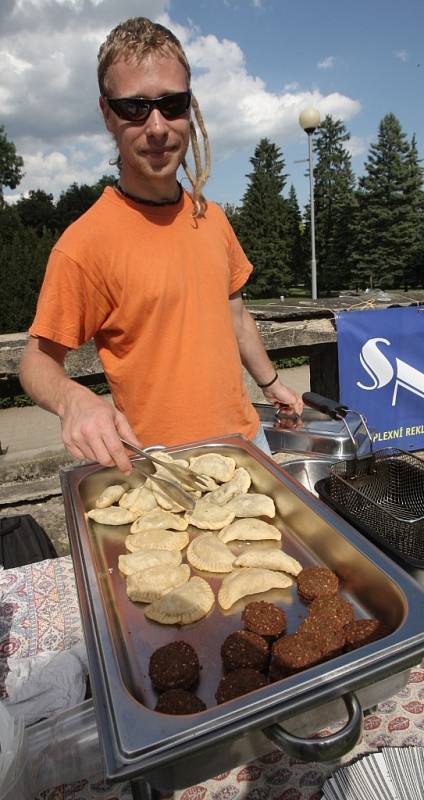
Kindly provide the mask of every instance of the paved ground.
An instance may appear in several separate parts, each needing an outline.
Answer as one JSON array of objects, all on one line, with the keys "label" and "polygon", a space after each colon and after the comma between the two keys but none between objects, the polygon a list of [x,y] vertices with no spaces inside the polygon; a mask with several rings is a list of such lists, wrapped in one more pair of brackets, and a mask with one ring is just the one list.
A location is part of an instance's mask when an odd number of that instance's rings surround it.
[{"label": "paved ground", "polygon": [[[3,450],[8,448],[6,454],[0,457],[0,466],[14,463],[18,460],[30,459],[44,455],[63,452],[60,421],[56,416],[35,406],[34,407],[14,408],[0,410],[0,442]],[[301,393],[309,389],[309,370],[307,366],[278,371],[285,383]],[[263,402],[263,395],[248,375],[246,380],[252,402]]]},{"label": "paved ground", "polygon": [[[69,554],[69,544],[64,516],[59,477],[59,468],[71,460],[62,446],[60,422],[57,417],[37,407],[25,407],[0,410],[0,442],[2,450],[7,450],[6,454],[0,455],[0,515],[31,514],[46,531],[54,543],[59,555]],[[289,370],[281,370],[280,375],[285,383],[295,389],[301,394],[309,389],[309,367],[296,367]],[[253,402],[262,402],[264,398],[262,393],[250,378],[246,376],[249,394]]]}]

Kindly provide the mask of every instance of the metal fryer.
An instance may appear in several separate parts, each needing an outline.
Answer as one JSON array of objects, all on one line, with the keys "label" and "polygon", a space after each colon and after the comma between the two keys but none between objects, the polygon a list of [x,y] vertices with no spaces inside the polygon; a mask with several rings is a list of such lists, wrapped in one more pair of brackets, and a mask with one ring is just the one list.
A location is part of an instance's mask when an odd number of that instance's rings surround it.
[{"label": "metal fryer", "polygon": [[[94,702],[108,777],[117,780],[142,778],[156,788],[167,790],[181,788],[248,761],[273,747],[270,738],[289,750],[291,741],[280,729],[280,724],[308,733],[326,724],[328,703],[346,696],[351,705],[352,693],[367,696],[366,703],[373,705],[396,691],[408,668],[418,663],[424,652],[424,636],[419,611],[424,595],[418,586],[383,554],[246,440],[236,436],[190,444],[169,450],[188,457],[213,450],[235,457],[238,464],[250,468],[254,490],[272,495],[278,511],[278,524],[284,528],[284,549],[304,564],[321,563],[333,569],[342,577],[345,596],[353,602],[357,616],[378,616],[390,629],[386,638],[219,706],[209,703],[220,674],[219,648],[226,633],[240,626],[240,606],[225,614],[217,610],[198,624],[171,632],[146,621],[141,611],[122,596],[122,581],[116,570],[117,543],[127,532],[88,526],[85,514],[100,489],[122,478],[116,470],[90,466],[65,469],[62,473],[62,487],[89,658]],[[170,638],[183,638],[194,644],[204,667],[198,693],[210,706],[204,713],[174,718],[153,711],[146,669],[150,652]],[[295,591],[265,595],[286,608],[291,628],[296,628],[304,610]],[[358,702],[353,700],[354,707],[337,747],[349,750],[353,745],[352,736],[357,720]],[[308,741],[305,749],[316,758],[334,758],[334,752],[325,740],[316,740],[316,752]]]}]

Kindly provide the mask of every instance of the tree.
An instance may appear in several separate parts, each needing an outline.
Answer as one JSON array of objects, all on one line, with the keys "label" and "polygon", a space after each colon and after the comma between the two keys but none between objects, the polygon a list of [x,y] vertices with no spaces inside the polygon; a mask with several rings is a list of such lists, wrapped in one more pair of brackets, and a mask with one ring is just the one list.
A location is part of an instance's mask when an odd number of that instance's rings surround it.
[{"label": "tree", "polygon": [[287,177],[284,173],[284,161],[280,148],[265,138],[259,142],[250,161],[254,170],[247,175],[249,183],[243,198],[239,216],[234,220],[236,233],[244,250],[254,267],[254,272],[247,286],[247,291],[251,297],[272,297],[280,294],[290,285],[292,278],[290,267],[289,251],[286,234],[287,222],[287,202],[281,195]]},{"label": "tree", "polygon": [[93,186],[94,191],[97,197],[100,197],[104,190],[108,186],[113,186],[117,184],[117,179],[115,176],[108,174],[104,174]]},{"label": "tree", "polygon": [[351,138],[341,120],[333,120],[331,116],[327,115],[316,132],[314,139],[315,164],[314,171],[315,228],[316,238],[317,282],[321,294],[327,291],[336,289],[348,284],[351,265],[351,257],[350,246],[352,238],[352,226],[355,203],[355,179],[351,165],[351,157],[344,145]]},{"label": "tree", "polygon": [[34,316],[37,298],[43,278],[48,257],[56,237],[45,229],[41,236],[37,235],[34,229],[18,227],[0,249],[0,306],[2,310],[0,317],[0,333],[18,332],[27,330]]},{"label": "tree", "polygon": [[287,202],[287,213],[286,236],[288,255],[288,267],[293,280],[297,283],[301,283],[305,282],[307,275],[303,242],[303,224],[295,190],[293,185],[291,185]]},{"label": "tree", "polygon": [[224,204],[223,209],[225,213],[228,220],[234,229],[236,230],[240,216],[240,208],[235,205],[237,204],[229,203],[228,202]]},{"label": "tree", "polygon": [[408,223],[408,251],[406,258],[404,277],[404,285],[406,291],[409,286],[415,287],[424,285],[424,209],[423,172],[418,155],[415,135],[413,135],[405,161],[407,173],[404,189],[408,207],[407,219]]},{"label": "tree", "polygon": [[96,185],[92,186],[85,184],[79,185],[75,182],[70,185],[66,191],[62,192],[56,206],[56,214],[58,230],[61,232],[66,228],[87,210],[98,198],[100,191],[96,189]]},{"label": "tree", "polygon": [[56,229],[56,210],[53,199],[53,195],[49,194],[42,190],[30,190],[28,197],[21,198],[15,205],[18,213],[23,224],[26,228],[32,228],[38,235],[42,234],[44,227],[52,232]]},{"label": "tree", "polygon": [[14,190],[18,185],[24,176],[23,169],[24,163],[22,157],[17,155],[14,143],[8,140],[4,126],[0,126],[0,206],[4,205],[3,190],[4,185]]},{"label": "tree", "polygon": [[354,272],[357,282],[390,288],[402,285],[409,268],[410,255],[416,247],[416,219],[419,177],[418,162],[395,115],[389,112],[380,123],[377,143],[371,145],[365,168],[366,174],[360,179],[358,195],[359,208],[357,220],[354,257],[355,263]]}]

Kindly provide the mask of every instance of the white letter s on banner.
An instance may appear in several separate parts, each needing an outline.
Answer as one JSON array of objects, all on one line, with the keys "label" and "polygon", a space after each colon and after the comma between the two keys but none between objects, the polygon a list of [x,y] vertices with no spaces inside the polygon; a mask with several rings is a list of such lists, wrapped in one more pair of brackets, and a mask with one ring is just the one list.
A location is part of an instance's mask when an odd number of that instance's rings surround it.
[{"label": "white letter s on banner", "polygon": [[388,359],[381,353],[377,347],[378,343],[382,343],[388,345],[392,344],[387,339],[379,338],[374,338],[367,341],[362,348],[360,356],[360,362],[364,369],[373,381],[372,386],[367,386],[358,381],[356,386],[368,391],[385,386],[390,382],[394,374],[393,368]]}]

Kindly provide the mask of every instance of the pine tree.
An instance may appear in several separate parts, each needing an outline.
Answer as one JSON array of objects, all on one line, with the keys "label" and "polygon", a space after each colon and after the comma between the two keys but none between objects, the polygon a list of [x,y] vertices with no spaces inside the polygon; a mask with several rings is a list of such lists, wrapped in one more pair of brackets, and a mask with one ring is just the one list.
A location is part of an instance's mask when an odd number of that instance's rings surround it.
[{"label": "pine tree", "polygon": [[399,122],[394,114],[390,113],[381,120],[377,143],[371,145],[367,161],[365,165],[366,174],[360,179],[358,195],[359,209],[357,221],[354,258],[355,262],[354,273],[357,283],[390,288],[401,286],[407,273],[411,250],[415,236],[414,229],[414,214],[411,199],[415,196],[417,176],[412,177],[414,156]]},{"label": "pine tree", "polygon": [[287,239],[287,202],[281,195],[287,177],[283,171],[285,166],[281,150],[267,139],[262,139],[256,148],[253,156],[250,160],[253,170],[247,175],[249,182],[235,227],[240,243],[255,268],[247,288],[249,295],[254,298],[279,296],[290,284],[292,280]]},{"label": "pine tree", "polygon": [[307,277],[307,273],[303,243],[303,228],[302,219],[294,186],[291,185],[287,202],[287,217],[286,234],[288,254],[288,268],[292,282],[296,284],[305,282]]},{"label": "pine tree", "polygon": [[407,171],[407,176],[404,187],[405,196],[408,205],[407,220],[407,229],[405,237],[405,244],[407,248],[404,278],[404,288],[423,286],[424,282],[424,211],[423,170],[419,161],[415,134],[413,135],[408,153],[405,160]]},{"label": "pine tree", "polygon": [[327,291],[336,289],[348,284],[351,265],[350,243],[352,239],[351,230],[355,201],[355,179],[351,165],[351,157],[344,145],[351,137],[341,120],[334,120],[328,114],[315,133],[314,140],[315,164],[314,169],[315,231],[317,270],[317,284],[321,295]]}]

